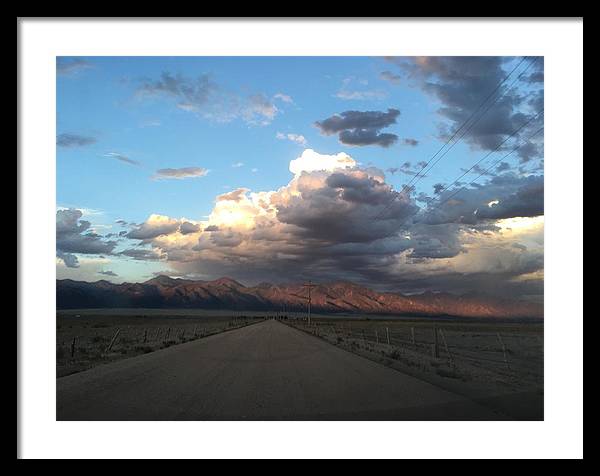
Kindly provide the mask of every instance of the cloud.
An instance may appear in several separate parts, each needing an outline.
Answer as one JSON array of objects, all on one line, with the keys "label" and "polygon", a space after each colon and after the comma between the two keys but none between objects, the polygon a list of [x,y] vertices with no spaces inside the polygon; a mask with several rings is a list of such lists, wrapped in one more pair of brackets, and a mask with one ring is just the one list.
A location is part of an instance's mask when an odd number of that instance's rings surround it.
[{"label": "cloud", "polygon": [[90,230],[91,224],[88,220],[81,220],[83,214],[81,210],[72,208],[70,209],[59,209],[56,213],[56,243],[57,257],[61,259],[67,267],[78,267],[79,263],[76,254],[107,255],[111,255],[118,242],[111,240],[106,240],[104,237]]},{"label": "cloud", "polygon": [[267,125],[271,122],[279,111],[277,107],[263,94],[254,94],[249,97],[247,103],[241,109],[241,115],[245,121],[252,124]]},{"label": "cloud", "polygon": [[[247,188],[240,188],[216,197],[213,209],[205,221],[199,222],[197,229],[184,233],[182,229],[186,220],[154,215],[136,228],[146,231],[138,235],[145,249],[133,248],[124,255],[140,260],[164,260],[177,275],[203,279],[229,275],[249,283],[265,281],[348,280],[383,289],[417,292],[425,290],[460,292],[481,290],[511,297],[539,295],[543,269],[543,212],[540,200],[543,195],[543,177],[507,175],[492,177],[482,184],[468,189],[461,201],[435,211],[421,208],[408,194],[397,192],[385,179],[385,174],[377,168],[361,166],[347,154],[323,155],[309,149],[290,163],[291,179],[287,184],[275,190],[254,192]],[[418,198],[432,204],[439,203],[446,195]]]},{"label": "cloud", "polygon": [[303,146],[307,144],[307,141],[303,135],[292,133],[288,133],[286,134],[279,132],[276,133],[276,138],[282,140],[289,140]]},{"label": "cloud", "polygon": [[405,145],[414,147],[418,145],[419,143],[419,141],[415,139],[411,138],[404,138],[403,140],[403,144]]},{"label": "cloud", "polygon": [[427,164],[427,162],[421,161],[414,165],[411,162],[407,161],[397,167],[391,167],[386,170],[393,175],[398,172],[411,176],[415,176],[418,174],[420,178],[423,177],[427,177],[427,175],[423,174],[423,170]]},{"label": "cloud", "polygon": [[199,224],[194,223],[186,221],[182,222],[179,229],[180,233],[185,235],[186,234],[194,233],[200,231],[201,228]]},{"label": "cloud", "polygon": [[346,100],[379,100],[383,99],[387,96],[385,92],[380,90],[376,90],[356,89],[355,83],[365,86],[369,83],[365,80],[357,80],[354,78],[347,78],[343,80],[341,89],[335,94],[335,97]]},{"label": "cloud", "polygon": [[244,163],[242,162],[236,162],[231,165],[233,169],[234,168],[240,168],[244,166]]},{"label": "cloud", "polygon": [[282,93],[278,93],[273,96],[275,100],[276,99],[283,101],[283,102],[293,104],[294,102],[291,96]]},{"label": "cloud", "polygon": [[197,167],[186,167],[182,168],[166,168],[157,170],[151,179],[158,180],[176,179],[179,180],[189,178],[203,177],[209,173],[208,169]]},{"label": "cloud", "polygon": [[57,57],[56,64],[56,71],[58,75],[65,76],[69,76],[74,75],[84,70],[88,69],[93,68],[93,64],[86,60],[79,58],[68,59],[63,57]]},{"label": "cloud", "polygon": [[134,227],[126,236],[131,239],[146,240],[158,237],[158,236],[172,233],[178,230],[181,224],[179,220],[173,219],[162,215],[152,214],[147,221],[138,226]]},{"label": "cloud", "polygon": [[509,163],[505,162],[500,162],[496,167],[495,171],[498,173],[504,172],[512,169]]},{"label": "cloud", "polygon": [[384,71],[380,73],[380,78],[393,84],[400,84],[402,77],[389,71]]},{"label": "cloud", "polygon": [[[440,106],[437,112],[442,120],[438,125],[440,139],[445,141],[452,137],[505,78],[520,59],[494,56],[479,57],[473,56],[462,57],[425,57],[387,58],[392,63],[397,65],[411,83],[439,101]],[[542,110],[543,102],[532,98],[543,96],[543,83],[529,81],[530,88],[536,85],[540,88],[536,92],[522,86],[525,76],[511,88],[512,83],[531,64],[529,71],[535,71],[544,65],[542,59],[528,58],[499,89],[497,93],[476,114],[477,122],[471,119],[456,137],[464,136],[464,140],[474,149],[486,151],[494,150],[511,134]],[[541,157],[543,153],[541,146],[543,139],[538,137],[529,144],[520,154],[522,161]],[[538,119],[519,132],[513,140],[509,140],[501,149],[512,149],[520,138],[528,137],[536,129],[540,127]],[[497,98],[499,99],[488,110],[488,106]],[[537,74],[535,79],[542,79]]]},{"label": "cloud", "polygon": [[65,253],[60,250],[57,250],[56,256],[63,261],[65,265],[69,268],[78,268],[79,266],[79,261],[76,255],[69,253]]},{"label": "cloud", "polygon": [[387,112],[377,111],[346,111],[315,123],[324,135],[329,135],[338,134],[339,141],[343,144],[356,146],[377,145],[384,147],[388,147],[395,143],[398,139],[398,135],[387,133],[380,133],[380,130],[396,123],[396,119],[400,114],[400,110],[389,108]]},{"label": "cloud", "polygon": [[291,161],[289,167],[290,172],[295,175],[298,176],[304,172],[325,171],[329,171],[331,172],[340,169],[354,168],[357,164],[355,160],[347,154],[343,153],[339,153],[335,155],[330,155],[320,154],[311,149],[305,149],[301,156]]},{"label": "cloud", "polygon": [[139,162],[132,159],[122,154],[115,152],[109,152],[105,154],[104,153],[104,157],[111,158],[117,160],[133,165],[139,166],[140,164]]},{"label": "cloud", "polygon": [[98,275],[99,274],[112,277],[118,277],[118,274],[117,274],[110,270],[100,270],[102,271],[98,271]]},{"label": "cloud", "polygon": [[423,220],[428,223],[442,223],[455,222],[471,224],[475,224],[485,220],[495,220],[519,217],[536,217],[544,214],[544,177],[534,175],[523,177],[510,173],[505,174],[491,177],[484,186],[476,184],[471,188],[462,188],[456,195],[454,189],[443,191],[438,197],[438,205],[434,203],[435,207],[430,211],[425,211]]},{"label": "cloud", "polygon": [[149,249],[126,249],[119,254],[129,257],[135,260],[146,261],[155,261],[161,259],[161,254],[155,250]]},{"label": "cloud", "polygon": [[205,74],[192,78],[164,71],[158,79],[147,79],[137,88],[136,95],[139,99],[158,98],[165,98],[174,103],[176,107],[184,111],[196,114],[206,119],[218,122],[230,122],[239,118],[249,124],[258,125],[268,125],[280,111],[267,96],[262,93],[256,93],[244,96],[225,90],[215,82],[211,75]]},{"label": "cloud", "polygon": [[230,192],[223,194],[217,196],[216,200],[217,202],[222,201],[232,201],[236,202],[240,201],[249,190],[250,189],[244,188],[240,188]]},{"label": "cloud", "polygon": [[81,147],[93,144],[97,142],[96,138],[89,136],[67,133],[62,133],[57,136],[57,140],[56,142],[57,146],[62,147],[68,148]]}]

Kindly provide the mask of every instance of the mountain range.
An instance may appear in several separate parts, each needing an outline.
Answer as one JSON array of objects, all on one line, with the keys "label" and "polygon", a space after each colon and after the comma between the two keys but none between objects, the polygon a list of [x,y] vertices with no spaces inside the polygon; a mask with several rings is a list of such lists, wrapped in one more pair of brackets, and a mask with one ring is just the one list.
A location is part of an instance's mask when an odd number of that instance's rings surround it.
[{"label": "mountain range", "polygon": [[[264,311],[305,312],[307,308],[307,289],[301,284],[280,284],[262,283],[256,286],[246,286],[230,278],[222,278],[212,281],[203,281],[173,278],[161,275],[142,283],[128,283],[116,284],[103,280],[92,282],[75,281],[69,279],[57,280],[57,309],[104,308],[173,308],[222,309],[242,311]],[[543,305],[535,303],[500,299],[487,296],[467,295],[460,296],[452,294],[428,292],[421,294],[404,295],[399,293],[380,292],[349,282],[318,283],[312,290],[312,311],[318,313],[347,313],[437,316],[508,318],[543,318]]]}]

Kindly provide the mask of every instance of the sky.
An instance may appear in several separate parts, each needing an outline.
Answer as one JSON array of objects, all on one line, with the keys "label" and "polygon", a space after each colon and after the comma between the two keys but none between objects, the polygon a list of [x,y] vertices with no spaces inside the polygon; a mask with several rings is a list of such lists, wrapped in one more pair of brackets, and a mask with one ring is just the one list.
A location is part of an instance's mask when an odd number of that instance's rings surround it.
[{"label": "sky", "polygon": [[90,281],[143,282],[159,274],[205,280],[228,276],[250,286],[262,282],[351,281],[377,289],[408,293],[426,292],[481,293],[540,301],[543,295],[543,92],[543,57],[58,57],[56,67],[57,107],[57,277]]}]

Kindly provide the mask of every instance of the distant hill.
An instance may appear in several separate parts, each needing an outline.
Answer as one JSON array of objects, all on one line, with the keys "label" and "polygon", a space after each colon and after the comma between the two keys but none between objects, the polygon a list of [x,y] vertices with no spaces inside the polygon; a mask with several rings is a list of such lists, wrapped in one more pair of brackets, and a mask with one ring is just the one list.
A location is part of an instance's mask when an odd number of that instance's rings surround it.
[{"label": "distant hill", "polygon": [[[280,284],[262,283],[253,287],[248,287],[230,278],[225,277],[212,281],[199,281],[159,276],[143,283],[132,283],[114,284],[104,280],[91,283],[71,280],[57,280],[57,309],[100,308],[175,308],[220,309],[252,311],[305,311],[307,304],[307,290],[300,284]],[[312,310],[318,313],[352,313],[439,316],[507,318],[543,318],[543,306],[535,303],[504,300],[482,296],[461,296],[445,293],[427,293],[416,295],[405,295],[398,293],[381,293],[347,281],[316,285],[312,292]]]}]

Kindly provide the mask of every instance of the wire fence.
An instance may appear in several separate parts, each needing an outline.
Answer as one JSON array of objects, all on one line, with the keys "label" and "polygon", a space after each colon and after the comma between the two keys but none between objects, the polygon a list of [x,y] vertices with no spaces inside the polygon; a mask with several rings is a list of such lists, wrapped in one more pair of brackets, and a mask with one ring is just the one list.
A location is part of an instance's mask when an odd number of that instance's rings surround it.
[{"label": "wire fence", "polygon": [[378,323],[361,321],[331,322],[323,322],[313,321],[310,326],[305,320],[289,320],[289,324],[303,331],[338,345],[375,352],[388,356],[407,356],[430,362],[444,362],[453,367],[471,365],[490,370],[507,372],[530,381],[539,381],[543,375],[543,335],[539,332],[518,332],[510,328],[502,330],[497,329],[479,330],[473,326],[435,325],[396,323]]}]

